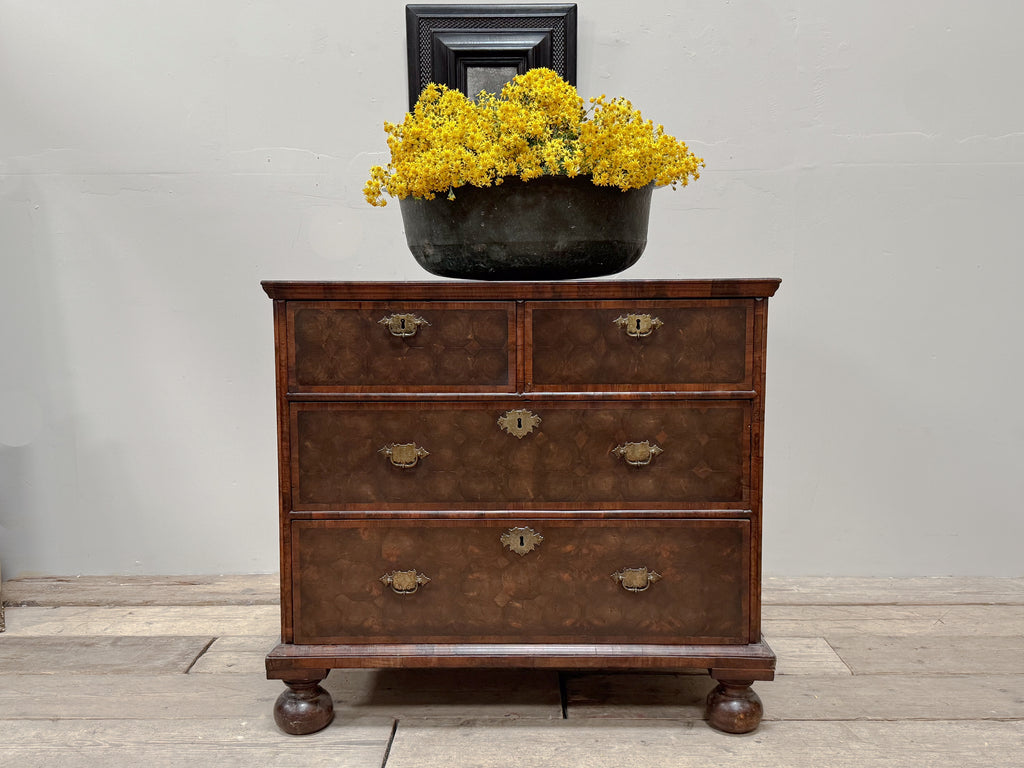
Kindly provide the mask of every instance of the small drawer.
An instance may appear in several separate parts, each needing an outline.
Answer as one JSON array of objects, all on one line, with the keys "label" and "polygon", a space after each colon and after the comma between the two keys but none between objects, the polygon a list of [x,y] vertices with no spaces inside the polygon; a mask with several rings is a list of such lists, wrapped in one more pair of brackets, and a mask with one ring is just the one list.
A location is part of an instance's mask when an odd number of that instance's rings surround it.
[{"label": "small drawer", "polygon": [[515,390],[515,308],[511,302],[485,302],[441,304],[394,302],[288,302],[288,387],[292,393],[456,391],[462,390],[510,392]]},{"label": "small drawer", "polygon": [[[430,519],[374,521],[292,521],[293,623],[296,643],[591,642],[638,643],[749,643],[750,583],[750,522],[743,520],[470,520]],[[525,531],[533,547],[522,553],[511,550]]]},{"label": "small drawer", "polygon": [[708,300],[609,302],[533,302],[526,306],[526,390],[538,391],[746,391],[752,389],[754,301],[750,299]]},{"label": "small drawer", "polygon": [[295,511],[495,509],[749,509],[750,400],[704,401],[537,401],[499,400],[456,403],[292,403],[291,502]]}]

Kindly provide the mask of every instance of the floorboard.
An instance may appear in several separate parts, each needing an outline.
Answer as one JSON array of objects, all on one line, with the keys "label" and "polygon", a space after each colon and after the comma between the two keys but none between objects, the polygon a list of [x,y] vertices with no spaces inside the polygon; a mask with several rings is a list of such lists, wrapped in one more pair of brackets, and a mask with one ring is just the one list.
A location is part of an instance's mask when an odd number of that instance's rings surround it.
[{"label": "floorboard", "polygon": [[762,581],[763,600],[766,604],[807,605],[857,605],[864,604],[887,605],[966,605],[975,604],[1024,605],[1024,578],[972,577],[860,578],[832,577],[768,577]]},{"label": "floorboard", "polygon": [[9,619],[7,635],[12,636],[84,635],[141,636],[168,635],[192,635],[209,636],[232,635],[267,635],[279,633],[280,611],[278,607],[269,605],[245,606],[230,606],[149,606],[127,607],[28,607],[8,610]]},{"label": "floorboard", "polygon": [[[782,676],[771,682],[755,683],[754,687],[764,703],[766,720],[830,721],[835,720],[1018,720],[1024,733],[1024,676],[976,675],[946,676],[888,675],[836,677]],[[569,677],[567,683],[567,711],[569,719],[646,720],[702,719],[705,696],[715,684],[704,676],[661,674],[635,675],[580,674]]]},{"label": "floorboard", "polygon": [[3,583],[3,602],[8,605],[37,606],[47,607],[58,606],[207,605],[243,605],[278,604],[280,597],[279,578],[276,574],[224,576],[113,576],[50,577],[12,579]]},{"label": "floorboard", "polygon": [[906,674],[914,672],[925,674],[981,674],[997,672],[1006,675],[1024,675],[1024,636],[934,636],[890,636],[835,634],[825,636],[830,645],[856,675],[883,674]]},{"label": "floorboard", "polygon": [[869,605],[847,606],[775,606],[765,606],[763,613],[763,630],[766,635],[797,637],[816,637],[838,632],[885,635],[940,634],[964,636],[992,634],[995,630],[1004,635],[1024,635],[1024,606],[1010,605],[963,605],[907,606]]},{"label": "floorboard", "polygon": [[559,765],[577,768],[622,768],[626,766],[749,768],[774,768],[821,765],[830,768],[920,768],[924,766],[956,766],[960,768],[1020,768],[1024,763],[1020,747],[1020,723],[982,721],[920,722],[768,722],[752,735],[731,736],[718,733],[693,720],[673,727],[649,723],[570,720],[539,725],[532,723],[456,722],[447,725],[429,721],[400,721],[386,768],[423,768],[426,764],[456,768],[548,768]]},{"label": "floorboard", "polygon": [[278,731],[268,714],[260,717],[201,720],[100,720],[16,721],[5,723],[0,764],[20,768],[91,768],[95,766],[144,766],[148,768],[180,768],[184,766],[215,766],[219,768],[308,768],[377,768],[381,765],[391,737],[393,722],[385,719],[350,720],[344,728],[328,728],[316,737],[316,743],[301,742]]},{"label": "floorboard", "polygon": [[92,675],[109,675],[146,673],[157,674],[183,674],[213,638],[193,637],[136,637],[104,636],[14,637],[0,636],[0,679],[9,675],[31,674]]},{"label": "floorboard", "polygon": [[56,675],[15,675],[0,679],[0,722],[27,719],[54,719],[155,720],[160,719],[179,720],[230,718],[243,720],[269,714],[282,686],[279,682],[266,680],[264,675],[219,677],[178,674],[140,674],[98,676],[66,674]]}]

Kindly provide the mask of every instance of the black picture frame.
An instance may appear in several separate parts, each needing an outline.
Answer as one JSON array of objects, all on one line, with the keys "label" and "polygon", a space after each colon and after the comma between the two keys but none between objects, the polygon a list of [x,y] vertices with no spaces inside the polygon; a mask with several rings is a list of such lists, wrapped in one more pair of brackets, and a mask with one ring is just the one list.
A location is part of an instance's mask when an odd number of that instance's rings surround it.
[{"label": "black picture frame", "polygon": [[[410,111],[424,87],[431,81],[457,89],[472,98],[477,94],[468,91],[472,82],[500,80],[504,75],[520,74],[534,67],[549,67],[571,84],[576,85],[577,4],[481,5],[406,5],[406,13]],[[486,77],[474,76],[474,69],[486,73]]]}]

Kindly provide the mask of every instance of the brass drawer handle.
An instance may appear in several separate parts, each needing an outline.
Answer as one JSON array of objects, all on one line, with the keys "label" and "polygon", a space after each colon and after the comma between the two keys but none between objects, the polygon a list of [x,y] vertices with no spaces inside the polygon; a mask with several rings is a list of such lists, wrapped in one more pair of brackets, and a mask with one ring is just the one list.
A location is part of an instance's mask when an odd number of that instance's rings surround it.
[{"label": "brass drawer handle", "polygon": [[647,590],[651,584],[661,579],[661,575],[644,567],[640,568],[628,568],[612,574],[611,578],[616,581],[626,590],[632,592],[641,592]]},{"label": "brass drawer handle", "polygon": [[380,319],[379,324],[385,325],[393,336],[400,337],[409,337],[416,334],[420,326],[428,326],[431,324],[424,319],[413,314],[405,313],[400,314],[393,314]]},{"label": "brass drawer handle", "polygon": [[648,441],[642,442],[627,442],[612,449],[611,453],[622,458],[628,464],[632,466],[644,466],[650,464],[653,457],[665,452],[656,444],[652,444]]},{"label": "brass drawer handle", "polygon": [[391,443],[379,449],[379,453],[387,456],[392,464],[397,467],[404,469],[415,467],[419,460],[429,455],[428,451],[422,447],[418,447],[415,443],[399,444]]},{"label": "brass drawer handle", "polygon": [[500,427],[509,434],[514,436],[520,439],[534,430],[542,421],[540,417],[527,410],[519,409],[507,411],[497,422]]},{"label": "brass drawer handle", "polygon": [[414,569],[406,571],[394,571],[379,578],[379,580],[397,594],[412,594],[418,591],[419,587],[430,582],[430,578]]},{"label": "brass drawer handle", "polygon": [[625,331],[629,336],[637,338],[645,337],[650,335],[665,323],[658,318],[653,317],[649,314],[638,314],[630,313],[616,318],[613,322]]},{"label": "brass drawer handle", "polygon": [[514,552],[522,556],[538,547],[544,539],[542,535],[528,527],[515,527],[503,534],[500,538],[501,543],[512,552]]}]

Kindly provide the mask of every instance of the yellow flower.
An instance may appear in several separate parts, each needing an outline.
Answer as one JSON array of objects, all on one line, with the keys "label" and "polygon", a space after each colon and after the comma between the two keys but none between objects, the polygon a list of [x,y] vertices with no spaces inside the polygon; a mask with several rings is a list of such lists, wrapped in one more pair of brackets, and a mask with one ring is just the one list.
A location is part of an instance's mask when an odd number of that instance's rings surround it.
[{"label": "yellow flower", "polygon": [[383,195],[432,199],[440,192],[453,199],[457,188],[468,184],[479,187],[501,184],[502,178],[514,176],[527,180],[543,175],[590,176],[594,184],[627,190],[647,186],[684,185],[698,177],[704,161],[690,153],[685,143],[665,134],[663,127],[646,120],[626,99],[590,98],[591,109],[586,110],[575,88],[549,69],[536,68],[514,78],[497,95],[481,92],[475,104],[459,92],[430,83],[401,124],[384,123],[391,159],[386,167],[373,166],[363,192],[371,205],[387,205]]}]

